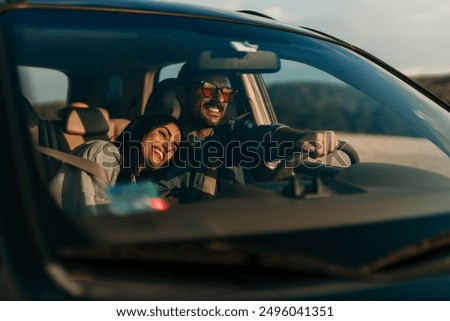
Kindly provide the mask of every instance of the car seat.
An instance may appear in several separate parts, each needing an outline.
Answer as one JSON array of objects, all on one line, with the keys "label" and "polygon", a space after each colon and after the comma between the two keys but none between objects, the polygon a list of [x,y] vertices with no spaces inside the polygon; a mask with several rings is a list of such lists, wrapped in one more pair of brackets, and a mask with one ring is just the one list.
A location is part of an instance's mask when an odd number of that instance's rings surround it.
[{"label": "car seat", "polygon": [[[60,151],[68,153],[81,144],[93,139],[114,140],[120,134],[130,121],[124,118],[110,119],[108,111],[104,108],[98,107],[90,107],[83,103],[74,103],[69,106],[61,109],[58,112],[59,120],[46,120],[38,119],[39,135],[39,145]],[[61,162],[49,156],[43,155],[45,175],[49,181],[55,175],[61,164]]]},{"label": "car seat", "polygon": [[144,110],[144,114],[162,114],[169,115],[177,119],[180,117],[180,106],[178,100],[177,101],[176,96],[177,78],[167,78],[156,84],[148,100]]},{"label": "car seat", "polygon": [[59,110],[58,114],[59,120],[39,120],[40,136],[40,143],[41,145],[68,152],[83,143],[90,140],[96,139],[113,140],[117,138],[130,121],[124,118],[110,119],[108,111],[104,108],[98,107],[90,107],[85,104],[77,103]]}]

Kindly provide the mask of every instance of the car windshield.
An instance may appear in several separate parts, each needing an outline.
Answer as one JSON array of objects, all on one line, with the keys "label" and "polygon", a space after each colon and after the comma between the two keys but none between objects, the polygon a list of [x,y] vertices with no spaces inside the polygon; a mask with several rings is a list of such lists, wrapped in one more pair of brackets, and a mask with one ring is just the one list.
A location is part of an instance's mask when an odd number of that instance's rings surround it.
[{"label": "car windshield", "polygon": [[[409,219],[411,227],[423,224],[427,218],[449,213],[450,169],[450,115],[445,105],[398,73],[360,51],[320,35],[281,25],[269,28],[253,24],[165,14],[76,10],[29,10],[4,12],[0,18],[9,52],[14,87],[31,104],[39,119],[39,145],[68,154],[93,141],[112,142],[120,135],[128,122],[143,114],[159,85],[176,78],[182,64],[207,52],[221,64],[212,71],[226,73],[231,83],[223,85],[198,82],[199,93],[206,99],[218,94],[229,99],[225,121],[271,127],[281,124],[303,131],[334,131],[339,139],[350,147],[320,160],[312,159],[290,167],[284,159],[267,159],[255,158],[248,162],[253,181],[248,184],[230,184],[209,201],[170,203],[159,193],[158,174],[150,180],[111,184],[101,205],[90,203],[94,216],[84,206],[82,211],[66,209],[61,202],[67,196],[82,197],[80,171],[61,184],[63,191],[54,197],[54,189],[48,188],[49,200],[57,200],[53,204],[94,243],[113,245],[157,244],[190,240],[215,240],[232,239],[234,243],[278,249],[345,265],[362,265],[449,228],[446,224],[433,224],[418,235],[406,234],[400,239],[382,241],[379,249],[365,256],[364,240],[357,244],[351,236],[339,246],[355,249],[346,253],[313,242],[326,234],[331,243],[345,235],[364,235],[354,228],[377,222],[376,229],[362,228],[366,233],[375,237],[385,230],[384,222],[399,222]],[[45,186],[49,186],[61,171],[61,160],[38,149],[36,164]],[[87,255],[66,247],[62,252],[69,257]],[[81,128],[73,123],[73,109],[78,113],[75,122],[85,114],[88,119],[81,119]],[[113,124],[126,122],[115,134]],[[210,115],[221,111],[212,105],[208,111]],[[24,123],[28,122],[25,111],[19,108]],[[199,58],[199,65],[210,67],[209,63]],[[182,146],[182,140],[174,143],[179,150]],[[190,252],[198,259],[197,247]],[[244,148],[245,141],[240,141],[237,148]]]}]

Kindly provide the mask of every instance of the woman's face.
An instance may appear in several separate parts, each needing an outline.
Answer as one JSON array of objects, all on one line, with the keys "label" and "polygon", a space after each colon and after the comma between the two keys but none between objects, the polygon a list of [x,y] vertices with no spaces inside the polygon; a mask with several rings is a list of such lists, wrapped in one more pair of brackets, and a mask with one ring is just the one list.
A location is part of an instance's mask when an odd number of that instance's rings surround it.
[{"label": "woman's face", "polygon": [[179,129],[173,122],[168,124],[154,129],[143,137],[142,145],[145,167],[149,167],[153,169],[157,169],[164,165],[171,159],[178,148],[180,141],[181,134]]}]

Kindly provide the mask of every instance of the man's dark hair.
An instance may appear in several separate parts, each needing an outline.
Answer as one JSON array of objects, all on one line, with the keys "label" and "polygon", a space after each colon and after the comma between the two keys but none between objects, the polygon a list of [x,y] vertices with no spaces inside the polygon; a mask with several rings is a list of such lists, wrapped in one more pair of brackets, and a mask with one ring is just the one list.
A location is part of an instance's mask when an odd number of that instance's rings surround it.
[{"label": "man's dark hair", "polygon": [[189,61],[184,64],[183,65],[180,70],[177,77],[177,83],[180,85],[184,85],[192,81],[192,78],[197,76],[199,74],[198,70],[194,70],[192,67],[191,63]]},{"label": "man's dark hair", "polygon": [[193,82],[193,81],[198,80],[202,80],[198,78],[200,78],[209,76],[214,75],[219,75],[217,74],[223,75],[229,78],[230,80],[230,76],[228,73],[222,72],[214,72],[202,70],[195,68],[190,61],[189,61],[184,64],[183,65],[180,70],[177,77],[177,84],[183,86]]}]

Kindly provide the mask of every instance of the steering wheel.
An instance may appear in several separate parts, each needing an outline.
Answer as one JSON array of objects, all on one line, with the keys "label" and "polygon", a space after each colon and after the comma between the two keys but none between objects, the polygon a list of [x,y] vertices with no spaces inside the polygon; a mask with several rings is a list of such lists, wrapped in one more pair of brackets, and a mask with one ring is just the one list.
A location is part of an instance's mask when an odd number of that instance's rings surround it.
[{"label": "steering wheel", "polygon": [[[297,157],[293,160],[284,160],[279,163],[273,171],[269,177],[269,180],[274,181],[279,180],[292,175],[293,171],[297,168],[307,166],[304,160],[308,157],[308,153],[302,153],[301,160]],[[350,161],[350,166],[360,162],[359,156],[355,148],[349,143],[345,141],[339,141],[338,146],[336,151],[329,155],[336,153],[337,151],[341,151],[345,153],[348,157]]]}]

